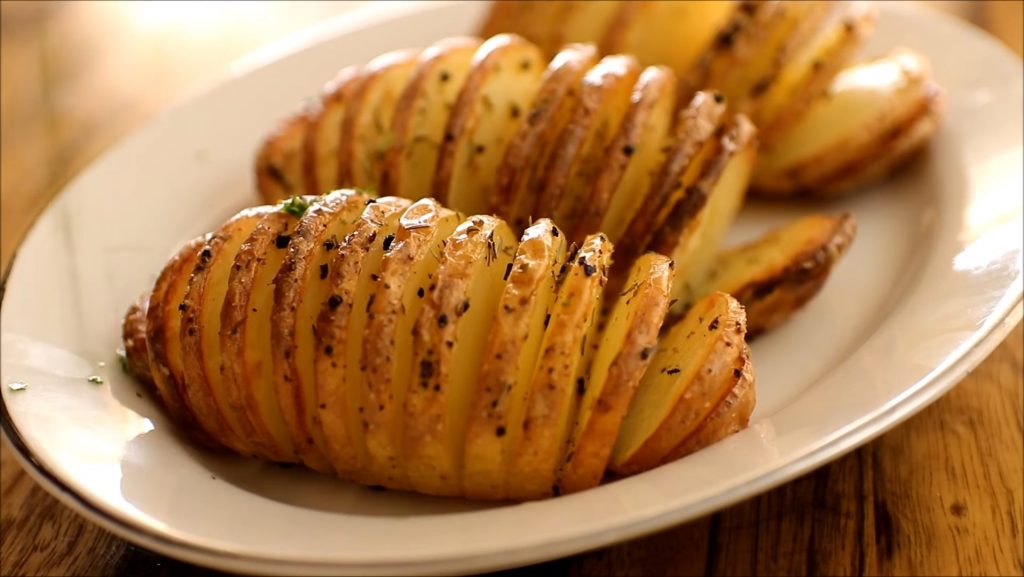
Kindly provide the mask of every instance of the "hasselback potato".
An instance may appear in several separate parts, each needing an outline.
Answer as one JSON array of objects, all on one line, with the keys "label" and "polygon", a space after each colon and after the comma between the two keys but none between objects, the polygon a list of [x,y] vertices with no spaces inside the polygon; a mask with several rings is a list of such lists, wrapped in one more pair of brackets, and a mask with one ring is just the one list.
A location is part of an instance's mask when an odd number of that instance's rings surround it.
[{"label": "hasselback potato", "polygon": [[[275,202],[296,195],[325,193],[338,187],[357,186],[412,200],[429,197],[466,214],[493,214],[505,220],[517,235],[541,216],[556,221],[572,242],[581,243],[589,235],[602,231],[618,248],[608,284],[611,294],[621,288],[634,261],[648,250],[668,255],[676,261],[672,286],[673,314],[679,316],[698,299],[718,289],[707,278],[713,262],[720,259],[723,238],[741,208],[757,162],[758,130],[745,115],[734,112],[720,91],[681,91],[675,72],[664,66],[641,67],[632,55],[600,56],[593,45],[568,44],[548,61],[539,46],[509,33],[487,39],[449,38],[422,50],[404,50],[385,54],[360,67],[344,68],[318,97],[266,139],[256,159],[256,185],[265,202]],[[779,283],[798,298],[772,300],[787,304],[762,321],[762,308],[752,309],[751,328],[765,327],[791,315],[816,293],[820,283],[801,287]],[[826,277],[832,262],[815,270]]]},{"label": "hasselback potato", "polygon": [[[944,112],[943,97],[922,56],[905,49],[867,63],[851,63],[874,29],[879,13],[871,2],[810,0],[664,1],[635,0],[599,2],[510,0],[493,3],[480,31],[484,36],[514,32],[535,43],[550,57],[568,42],[592,42],[602,54],[632,53],[642,66],[665,65],[679,77],[679,98],[686,100],[698,89],[720,91],[736,112],[746,113],[759,129],[764,158],[752,177],[752,193],[769,197],[832,197],[884,178],[926,143],[938,128]],[[893,67],[904,69],[893,75]]]},{"label": "hasselback potato", "polygon": [[172,418],[206,444],[278,462],[295,462],[360,483],[438,495],[517,500],[542,498],[596,486],[605,476],[637,473],[698,449],[746,426],[753,406],[754,393],[743,308],[734,298],[716,291],[701,299],[657,341],[669,310],[674,267],[670,258],[650,252],[639,256],[627,272],[623,290],[611,295],[606,288],[614,247],[605,234],[590,234],[577,246],[549,219],[539,219],[518,236],[504,220],[484,215],[465,217],[432,199],[379,198],[357,190],[340,190],[318,197],[306,196],[242,211],[211,234],[189,242],[167,263],[151,291],[127,312],[123,327],[129,369],[149,384]]}]

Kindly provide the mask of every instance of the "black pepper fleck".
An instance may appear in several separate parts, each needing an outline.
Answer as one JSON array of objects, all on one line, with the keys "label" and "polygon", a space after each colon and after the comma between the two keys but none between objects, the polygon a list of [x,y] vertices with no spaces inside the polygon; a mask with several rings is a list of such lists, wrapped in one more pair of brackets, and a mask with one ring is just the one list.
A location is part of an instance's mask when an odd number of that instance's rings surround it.
[{"label": "black pepper fleck", "polygon": [[292,236],[286,235],[279,235],[275,238],[275,244],[276,248],[281,249],[285,249],[289,244]]},{"label": "black pepper fleck", "polygon": [[321,264],[319,269],[320,273],[320,279],[322,280],[327,278],[329,272],[329,268],[327,264]]},{"label": "black pepper fleck", "polygon": [[337,309],[343,302],[342,296],[334,294],[329,297],[328,301],[328,305],[331,310]]}]

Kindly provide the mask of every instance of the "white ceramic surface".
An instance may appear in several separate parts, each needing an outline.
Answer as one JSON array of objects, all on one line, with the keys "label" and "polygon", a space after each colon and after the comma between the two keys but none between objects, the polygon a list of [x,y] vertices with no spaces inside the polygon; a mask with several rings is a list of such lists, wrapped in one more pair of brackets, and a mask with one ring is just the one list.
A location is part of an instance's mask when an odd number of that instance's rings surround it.
[{"label": "white ceramic surface", "polygon": [[[115,359],[121,317],[128,304],[150,285],[168,255],[185,240],[210,229],[244,205],[254,203],[250,170],[253,152],[264,132],[343,65],[363,62],[388,49],[426,45],[440,37],[472,31],[486,6],[479,4],[390,4],[352,14],[249,58],[234,69],[230,80],[167,112],[105,155],[64,190],[30,231],[8,276],[2,306],[3,427],[32,476],[64,502],[119,535],[173,557],[236,571],[297,574],[448,573],[500,568],[544,560],[627,539],[699,516],[765,490],[836,457],[890,428],[945,392],[1000,342],[1021,316],[1022,62],[984,34],[942,15],[913,6],[887,3],[868,53],[904,44],[928,54],[949,97],[949,117],[928,153],[896,178],[846,200],[830,204],[750,204],[733,233],[737,239],[810,210],[853,211],[860,223],[859,237],[819,297],[791,322],[754,343],[759,403],[751,428],[717,445],[657,470],[577,494],[537,503],[493,505],[368,490],[314,474],[205,452],[184,441],[136,383],[121,373]],[[12,391],[7,383],[27,382],[27,390]],[[89,383],[90,375],[102,376],[104,385]]]}]

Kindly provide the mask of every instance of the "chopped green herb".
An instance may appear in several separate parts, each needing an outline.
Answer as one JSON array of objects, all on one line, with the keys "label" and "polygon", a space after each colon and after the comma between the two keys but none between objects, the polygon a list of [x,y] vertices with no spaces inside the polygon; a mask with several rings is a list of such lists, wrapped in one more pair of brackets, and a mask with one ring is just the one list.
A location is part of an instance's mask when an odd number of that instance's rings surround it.
[{"label": "chopped green herb", "polygon": [[102,377],[96,375],[92,375],[87,378],[87,382],[94,384],[104,384],[104,381]]},{"label": "chopped green herb", "polygon": [[122,372],[127,373],[129,372],[129,369],[125,350],[119,348],[116,351],[116,355]]},{"label": "chopped green herb", "polygon": [[28,384],[24,382],[19,381],[15,381],[8,384],[8,388],[13,391],[20,391],[28,389]]},{"label": "chopped green herb", "polygon": [[297,218],[301,218],[309,208],[310,204],[303,196],[292,196],[291,198],[283,203],[281,210],[286,213]]}]

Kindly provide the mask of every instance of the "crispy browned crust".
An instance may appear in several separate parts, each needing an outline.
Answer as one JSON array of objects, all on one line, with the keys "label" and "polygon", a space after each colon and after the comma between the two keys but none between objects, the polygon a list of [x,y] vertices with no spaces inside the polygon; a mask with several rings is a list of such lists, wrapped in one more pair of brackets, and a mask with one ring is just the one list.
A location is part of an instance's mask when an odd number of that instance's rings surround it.
[{"label": "crispy browned crust", "polygon": [[563,442],[569,440],[559,425],[565,419],[565,426],[570,428],[575,417],[576,378],[590,324],[597,321],[603,288],[606,282],[613,246],[602,233],[589,237],[569,262],[567,276],[560,286],[538,363],[531,386],[519,446],[515,448],[506,488],[506,497],[518,500],[538,499],[552,496],[557,491],[556,474],[566,448]]},{"label": "crispy browned crust", "polygon": [[734,298],[725,296],[729,299],[727,310],[723,314],[712,319],[701,318],[700,322],[715,326],[714,342],[701,359],[685,359],[687,363],[697,363],[702,367],[689,384],[666,418],[662,421],[654,433],[644,441],[636,451],[620,464],[611,464],[615,474],[628,475],[639,473],[662,464],[676,447],[690,436],[707,417],[722,401],[743,377],[749,358],[749,352],[745,344],[746,326],[746,315],[742,306]]},{"label": "crispy browned crust", "polygon": [[[590,196],[585,206],[581,208],[580,218],[577,223],[575,233],[570,236],[577,239],[598,231],[632,157],[634,145],[641,140],[650,116],[659,100],[674,95],[676,81],[675,76],[669,68],[662,66],[653,66],[645,68],[638,79],[633,92],[630,108],[616,136],[606,149],[601,164],[603,168],[598,174],[592,186]],[[623,191],[630,194],[638,191]]]},{"label": "crispy browned crust", "polygon": [[[212,436],[203,429],[185,400],[183,388],[183,375],[180,369],[180,358],[175,364],[170,360],[167,346],[170,339],[180,343],[180,324],[177,331],[170,331],[168,325],[172,318],[180,323],[181,318],[180,301],[169,300],[171,287],[187,290],[188,277],[193,270],[201,249],[210,240],[210,235],[204,235],[189,242],[167,263],[159,276],[149,297],[143,321],[144,332],[140,337],[146,341],[148,376],[151,380],[159,398],[167,411],[185,430],[206,444],[216,445]],[[129,352],[129,367],[136,363],[131,362],[132,356]],[[126,337],[125,342],[127,351],[131,350]]]},{"label": "crispy browned crust", "polygon": [[289,452],[280,447],[265,421],[249,371],[250,359],[254,354],[246,351],[246,334],[251,313],[250,299],[258,270],[262,265],[268,250],[277,250],[275,243],[278,237],[287,236],[295,218],[291,215],[281,210],[267,213],[241,247],[234,259],[221,314],[221,350],[223,357],[223,385],[227,398],[238,419],[265,456],[271,460],[283,462],[296,462],[299,456],[293,451]]},{"label": "crispy browned crust", "polygon": [[[856,233],[856,221],[852,215],[845,214],[835,220],[831,232],[805,247],[798,253],[793,255],[780,270],[760,271],[741,287],[714,287],[718,290],[728,290],[747,310],[749,336],[754,337],[781,324],[813,298],[824,284],[834,266],[852,243]],[[731,254],[737,254],[740,249],[735,249]]]},{"label": "crispy browned crust", "polygon": [[619,244],[616,262],[623,263],[615,267],[614,278],[624,266],[627,271],[629,265],[646,250],[659,227],[672,209],[667,204],[680,184],[682,176],[703,147],[715,136],[723,120],[726,106],[722,98],[707,92],[698,92],[681,113],[676,123],[675,144],[661,168],[644,203],[630,221],[622,238],[629,241]]},{"label": "crispy browned crust", "polygon": [[669,462],[703,449],[744,429],[749,425],[751,415],[756,405],[756,391],[753,367],[748,357],[740,378],[718,406],[697,428],[693,433],[668,453],[663,462]]},{"label": "crispy browned crust", "polygon": [[[465,220],[447,240],[441,255],[441,264],[435,276],[436,288],[426,293],[413,338],[413,365],[421,371],[411,379],[405,401],[402,445],[405,465],[412,487],[421,492],[437,495],[456,496],[461,494],[462,457],[461,446],[457,455],[448,454],[446,436],[453,433],[447,413],[452,403],[451,376],[455,369],[460,326],[469,320],[464,316],[469,302],[466,298],[473,280],[472,269],[479,263],[499,262],[499,251],[516,248],[494,244],[496,236],[508,231],[503,221],[491,216],[477,215]],[[437,321],[441,318],[449,319],[443,325]]]},{"label": "crispy browned crust", "polygon": [[657,264],[652,265],[651,274],[644,282],[644,287],[631,287],[627,293],[619,296],[626,299],[640,298],[639,312],[629,327],[626,339],[608,370],[604,386],[587,422],[586,428],[574,444],[569,445],[559,483],[560,493],[571,493],[597,486],[603,477],[622,422],[644,373],[648,367],[669,305],[671,286],[674,274],[672,260],[659,255]]}]

